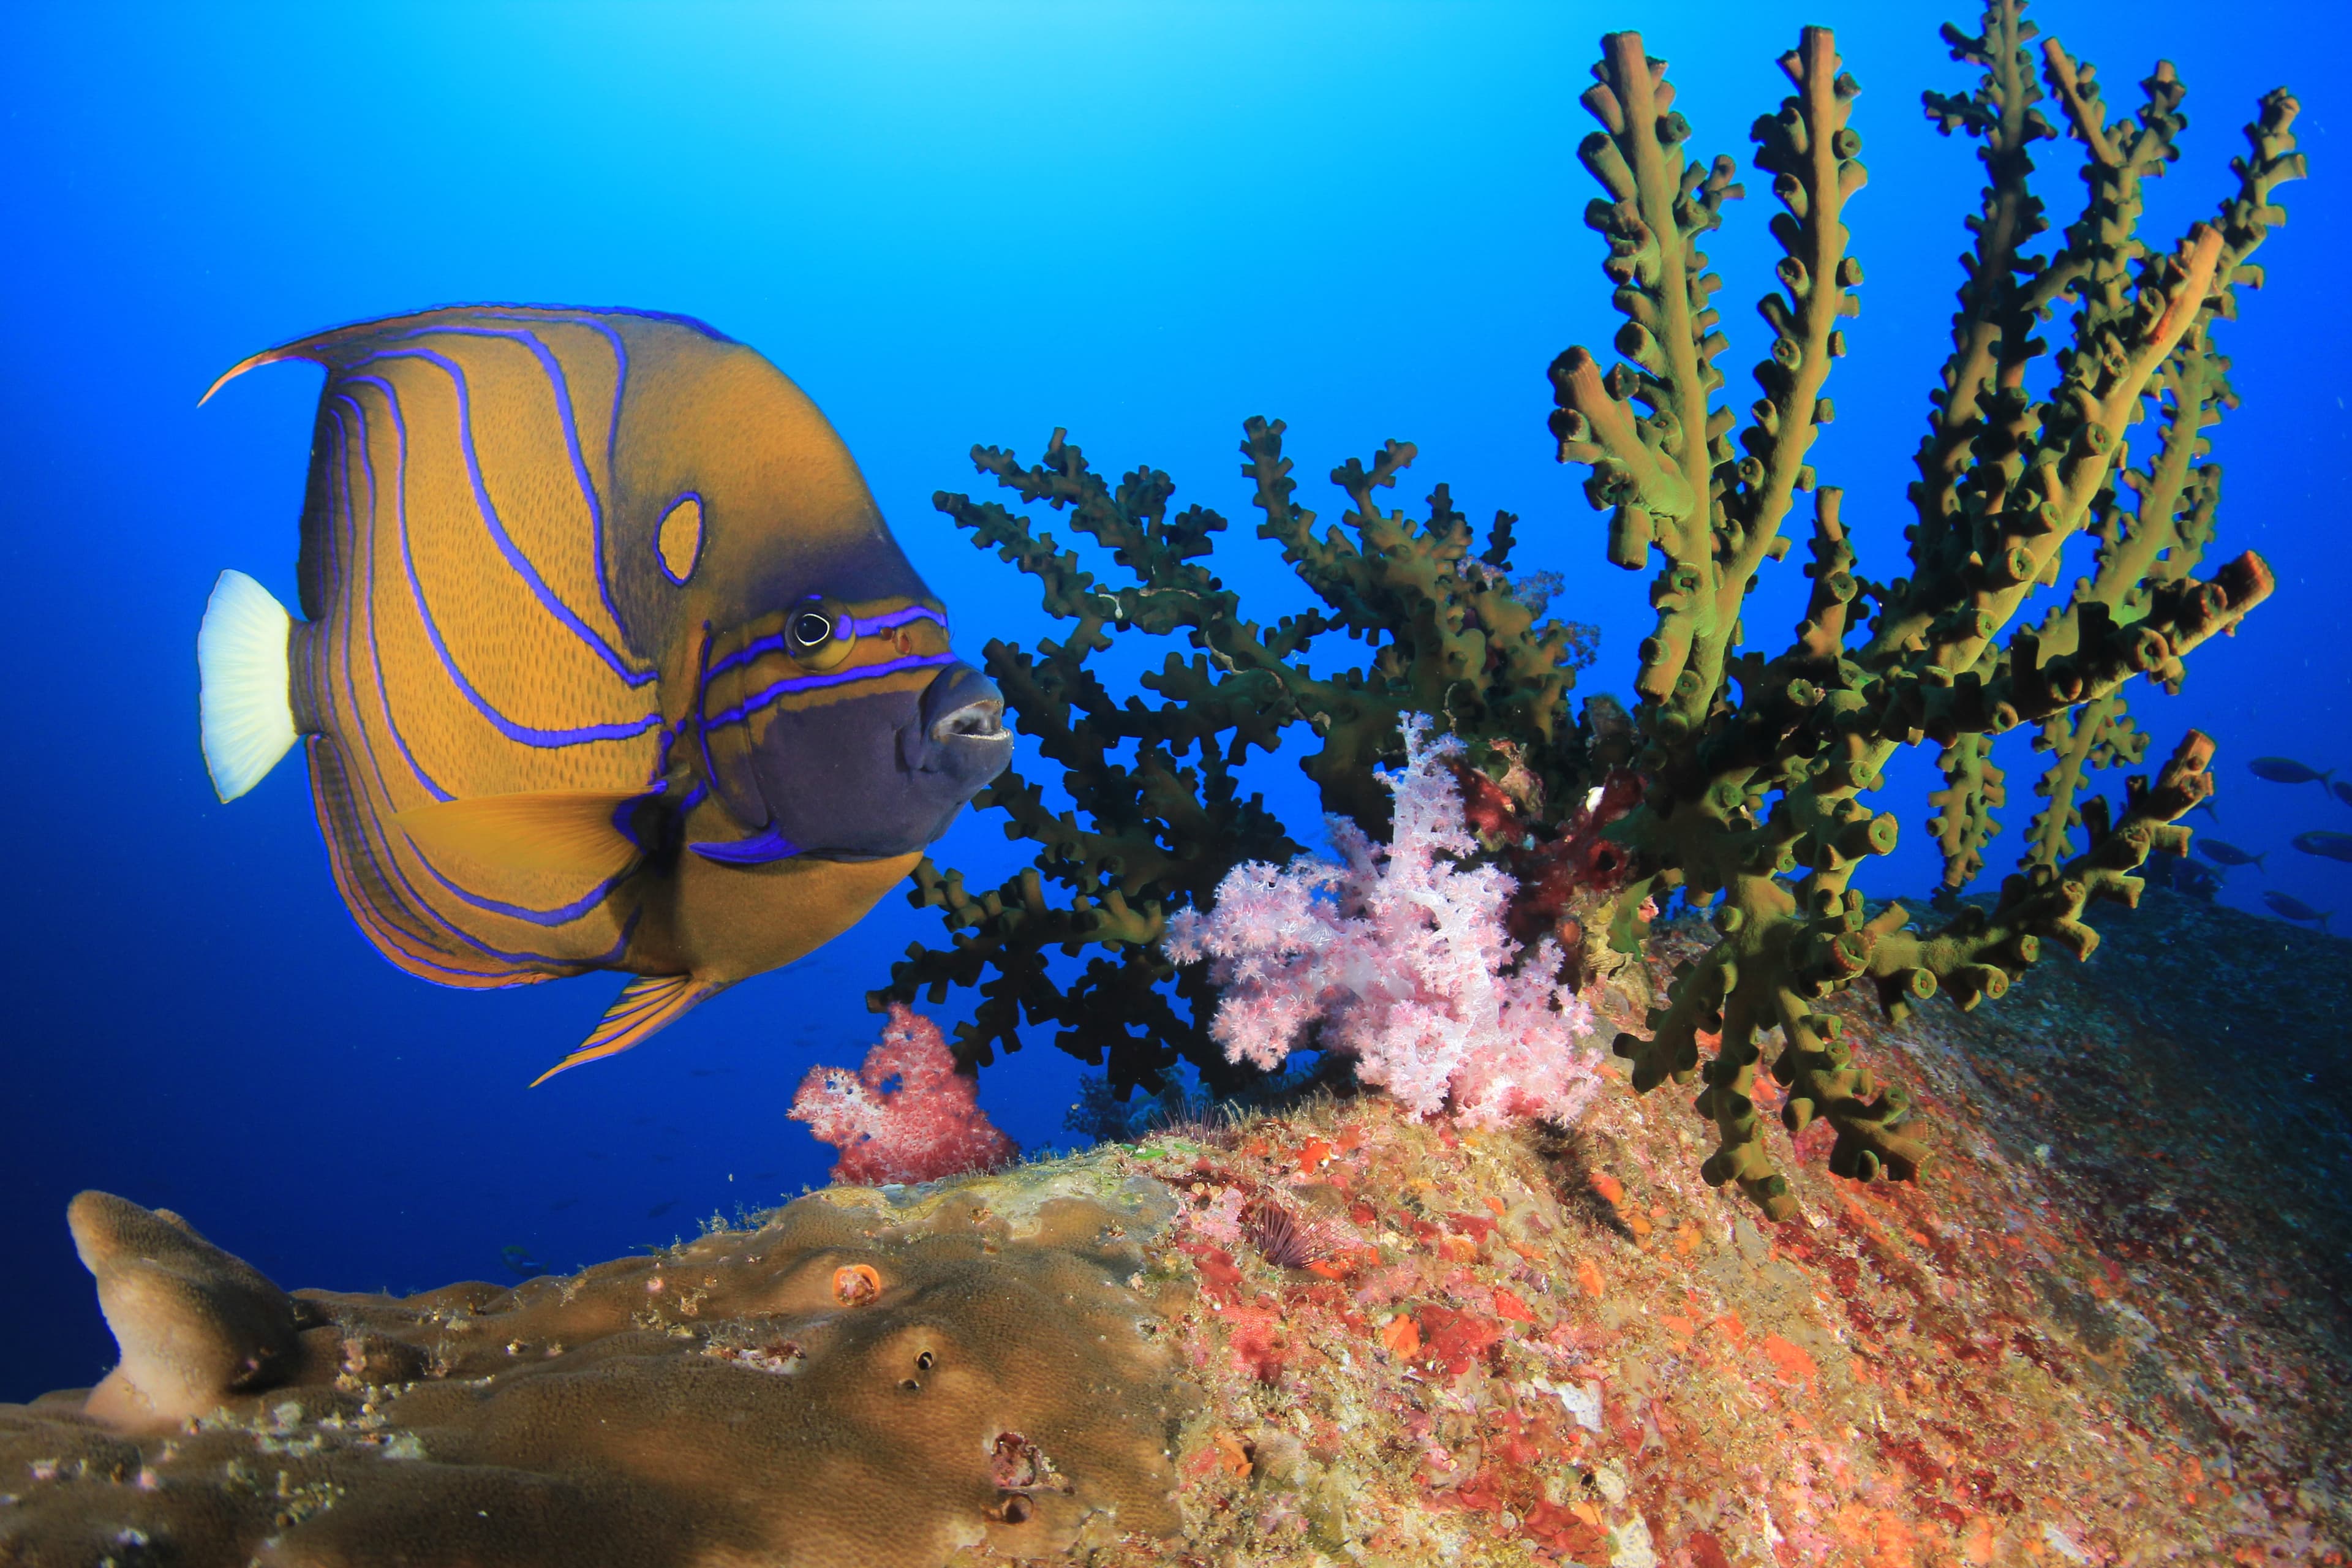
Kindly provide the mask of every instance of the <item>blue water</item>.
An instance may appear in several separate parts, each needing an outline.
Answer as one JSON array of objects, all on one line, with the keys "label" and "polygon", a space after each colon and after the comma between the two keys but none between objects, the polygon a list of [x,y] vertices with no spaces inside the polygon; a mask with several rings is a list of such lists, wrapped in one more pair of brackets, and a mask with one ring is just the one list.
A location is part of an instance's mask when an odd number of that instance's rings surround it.
[{"label": "blue water", "polygon": [[[171,1206],[288,1285],[402,1289],[504,1275],[502,1247],[570,1267],[820,1183],[830,1156],[782,1111],[811,1063],[856,1063],[874,1032],[861,995],[934,921],[897,900],[799,967],[738,988],[633,1054],[525,1089],[602,1012],[614,984],[596,978],[489,995],[441,991],[396,974],[355,932],[331,888],[298,758],[230,808],[214,802],[196,747],[194,629],[215,573],[242,567],[289,602],[315,370],[272,368],[194,407],[213,375],[247,353],[326,325],[454,300],[628,304],[694,314],[759,348],[812,393],[843,433],[909,553],[954,608],[962,647],[1044,630],[1028,584],[952,533],[929,498],[976,483],[963,454],[977,440],[1034,454],[1059,424],[1111,475],[1148,460],[1237,521],[1218,566],[1270,618],[1300,596],[1254,540],[1234,447],[1245,415],[1286,417],[1306,501],[1338,516],[1324,471],[1395,435],[1422,447],[1398,498],[1415,504],[1442,478],[1472,517],[1521,511],[1522,564],[1567,574],[1560,608],[1604,630],[1587,689],[1622,689],[1648,617],[1645,578],[1603,565],[1600,523],[1549,453],[1544,367],[1560,347],[1613,333],[1573,149],[1594,37],[1654,6],[1536,5],[453,6],[0,8],[6,347],[0,371],[0,595],[16,895],[5,916],[13,994],[0,1050],[0,1399],[93,1380],[112,1351],[61,1221],[67,1197],[88,1185]],[[2273,886],[2352,921],[2352,868],[2284,848],[2305,828],[2352,828],[2352,808],[2247,776],[2243,759],[2271,752],[2352,771],[2352,641],[2346,638],[2348,320],[2337,278],[2352,245],[2352,158],[2336,153],[2352,26],[2328,8],[2172,4],[2047,5],[2040,17],[2105,68],[2119,106],[2161,46],[2191,86],[2187,157],[2150,195],[2150,232],[2171,236],[2221,198],[2252,100],[2292,77],[2317,180],[2285,189],[2294,219],[2260,257],[2272,283],[2225,331],[2243,405],[2216,438],[2230,474],[2219,559],[2253,546],[2277,568],[2281,593],[2238,639],[2200,652],[2185,695],[2132,694],[2159,754],[2191,723],[2221,742],[2221,836],[2272,860],[2231,876],[2225,899],[2249,910]],[[1794,15],[1767,5],[1676,7],[1650,31],[1706,148],[1747,153],[1746,126],[1784,90],[1772,61],[1805,18],[1840,26],[1874,180],[1851,216],[1869,281],[1817,466],[1843,486],[1868,574],[1885,578],[1979,176],[1969,148],[1932,134],[1916,95],[1972,81],[1934,40],[1941,7],[1832,1]],[[982,1078],[982,1103],[1030,1148],[1057,1142],[1078,1068],[1043,1040]],[[1760,182],[1719,239],[1737,406],[1765,333],[1745,304],[1764,289],[1769,203]],[[1872,890],[1913,894],[1932,881],[1925,755],[1889,789],[1907,837]],[[1793,560],[1759,592],[1748,626],[1777,649],[1801,598]],[[939,853],[979,874],[1013,864],[992,823],[966,818]],[[2038,770],[2021,736],[2005,745],[2013,855]],[[1312,798],[1280,766],[1260,764],[1270,795],[1312,836]],[[2044,147],[2045,195],[2063,220],[2077,193],[2066,148]]]}]

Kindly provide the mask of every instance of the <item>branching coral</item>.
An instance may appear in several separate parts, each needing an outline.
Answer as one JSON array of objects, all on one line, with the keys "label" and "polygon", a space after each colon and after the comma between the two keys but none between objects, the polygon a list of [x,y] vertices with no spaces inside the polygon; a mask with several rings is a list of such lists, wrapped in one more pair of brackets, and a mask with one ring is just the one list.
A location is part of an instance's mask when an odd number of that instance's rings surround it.
[{"label": "branching coral", "polygon": [[1591,1032],[1591,1010],[1555,979],[1562,956],[1546,937],[1524,963],[1505,922],[1514,883],[1499,868],[1462,864],[1476,851],[1452,772],[1464,746],[1452,737],[1430,740],[1425,715],[1404,720],[1405,768],[1383,780],[1394,795],[1392,842],[1377,846],[1350,819],[1333,815],[1329,830],[1342,864],[1301,857],[1286,868],[1247,863],[1227,875],[1208,914],[1189,909],[1175,916],[1166,947],[1179,963],[1206,961],[1221,994],[1211,1031],[1230,1056],[1271,1069],[1307,1043],[1353,1058],[1359,1079],[1385,1089],[1418,1115],[1446,1111],[1474,1126],[1527,1118],[1573,1119],[1599,1083],[1597,1055],[1578,1043]]},{"label": "branching coral", "polygon": [[[871,1005],[975,985],[982,995],[974,1022],[957,1027],[958,1055],[982,1065],[1018,1045],[1021,1023],[1056,1025],[1061,1047],[1109,1071],[1114,1092],[1155,1083],[1181,1058],[1192,1061],[1213,1089],[1232,1089],[1243,1078],[1206,1035],[1213,1001],[1199,964],[1175,964],[1160,947],[1172,912],[1202,905],[1236,864],[1288,859],[1297,848],[1257,796],[1241,796],[1235,771],[1254,748],[1272,752],[1287,725],[1309,724],[1320,743],[1304,763],[1329,810],[1382,832],[1389,803],[1374,765],[1395,755],[1398,718],[1407,711],[1439,711],[1475,748],[1505,748],[1525,769],[1559,782],[1580,777],[1585,743],[1565,712],[1575,669],[1591,658],[1591,630],[1546,619],[1509,577],[1512,516],[1499,512],[1483,551],[1441,483],[1423,521],[1381,508],[1378,499],[1416,455],[1409,444],[1387,442],[1368,465],[1352,458],[1331,474],[1353,504],[1340,527],[1316,531],[1316,514],[1295,504],[1281,422],[1249,419],[1241,447],[1267,537],[1323,605],[1266,627],[1244,617],[1237,596],[1201,563],[1226,520],[1199,506],[1171,515],[1171,481],[1147,468],[1108,487],[1057,430],[1035,468],[995,448],[974,448],[974,463],[1024,501],[1064,510],[1131,579],[1108,587],[1020,512],[943,492],[935,504],[1042,586],[1045,609],[1074,625],[1034,652],[992,641],[984,658],[1021,729],[1059,770],[1072,809],[1055,811],[1038,784],[1009,771],[975,801],[1005,812],[1007,836],[1037,845],[1035,863],[994,890],[974,896],[958,873],[921,864],[912,901],[942,910],[954,937],[946,951],[914,948]],[[1122,633],[1185,637],[1195,651],[1141,679],[1153,701],[1115,698],[1088,662]],[[1370,645],[1363,665],[1318,677],[1306,660],[1336,634]],[[1072,984],[1048,976],[1049,952],[1097,949]]]},{"label": "branching coral", "polygon": [[[979,900],[926,866],[917,900],[947,909],[956,945],[898,967],[892,994],[990,980],[964,1055],[1012,1041],[1023,1009],[1094,1060],[1109,1045],[1114,1089],[1150,1079],[1181,1050],[1216,1079],[1204,976],[1153,949],[1173,910],[1200,909],[1236,863],[1277,860],[1292,848],[1257,801],[1237,801],[1232,767],[1301,718],[1323,738],[1307,765],[1327,805],[1376,836],[1386,825],[1373,769],[1401,713],[1434,712],[1466,746],[1467,824],[1520,885],[1508,929],[1580,941],[1585,961],[1640,945],[1643,910],[1674,891],[1713,910],[1720,942],[1678,972],[1644,1038],[1618,1037],[1638,1089],[1704,1078],[1696,1103],[1720,1140],[1704,1172],[1781,1218],[1794,1206],[1765,1148],[1753,1095],[1769,1034],[1790,1131],[1828,1121],[1832,1171],[1855,1179],[1914,1177],[1927,1157],[1906,1093],[1855,1063],[1822,999],[1865,980],[1895,1017],[1940,992],[1964,1008],[2001,994],[2047,944],[2087,957],[2094,900],[2136,901],[2147,856],[2185,847],[2179,817],[2211,794],[2210,742],[2192,731],[2155,777],[2126,779],[2121,808],[2085,795],[2095,772],[2145,756],[2121,690],[2137,675],[2174,690],[2195,647],[2235,627],[2273,585],[2253,553],[2195,576],[2214,534],[2221,479],[2204,434],[2234,400],[2212,331],[2261,276],[2249,258],[2283,216],[2273,192],[2304,172],[2286,91],[2263,98],[2229,200],[2168,251],[2138,237],[2142,183],[2175,159],[2185,89],[2168,63],[2142,81],[2143,105],[2111,118],[2094,71],[2023,20],[2023,0],[1990,0],[1979,35],[1944,30],[1954,55],[1982,72],[1971,91],[1924,100],[1937,126],[1979,139],[1988,179],[1915,483],[1906,576],[1864,578],[1836,489],[1809,462],[1864,277],[1844,219],[1865,178],[1851,112],[1858,90],[1826,30],[1808,27],[1780,65],[1795,90],[1749,133],[1780,207],[1769,226],[1783,255],[1759,311],[1773,335],[1745,417],[1726,398],[1718,278],[1699,247],[1742,192],[1732,158],[1696,161],[1664,67],[1632,32],[1608,36],[1583,103],[1602,126],[1578,151],[1604,192],[1585,216],[1607,242],[1620,363],[1572,347],[1551,365],[1559,456],[1588,467],[1587,499],[1609,513],[1607,555],[1627,570],[1659,561],[1631,712],[1595,700],[1571,729],[1563,698],[1581,646],[1507,584],[1508,519],[1480,559],[1440,486],[1425,525],[1381,511],[1372,499],[1412,453],[1397,444],[1333,474],[1356,504],[1346,531],[1317,536],[1292,503],[1276,426],[1252,420],[1244,448],[1269,536],[1325,607],[1262,631],[1201,563],[1223,521],[1199,509],[1169,518],[1166,477],[1141,469],[1110,491],[1058,437],[1036,469],[989,449],[977,461],[1025,500],[1066,508],[1136,580],[1110,591],[1003,509],[943,495],[938,503],[1045,585],[1047,608],[1078,625],[1038,657],[992,646],[988,668],[1064,778],[1076,813],[1051,813],[1035,787],[1010,774],[984,797],[1040,848],[1037,868]],[[1865,804],[1898,752],[1933,742],[1946,781],[1929,798],[1946,870],[1931,930],[1897,905],[1867,911],[1854,871],[1895,847],[1897,818]],[[2028,724],[2052,758],[2021,861],[1990,901],[1963,903],[2007,799],[1992,739]],[[1808,606],[1782,652],[1750,648],[1741,610],[1766,563],[1785,557],[1799,496],[1811,495]],[[1188,635],[1199,655],[1144,681],[1160,703],[1116,703],[1084,664],[1118,627]],[[2084,153],[2084,204],[2056,237],[2030,182],[2034,144],[2058,135],[2046,102]],[[1238,969],[1231,1032],[1270,1040],[1320,1005],[1256,995]],[[1309,644],[1342,629],[1376,644],[1370,666],[1327,680],[1307,671]],[[1255,872],[1222,896],[1311,913],[1307,889]],[[1108,946],[1066,992],[1045,979],[1045,947]],[[2090,542],[2090,574],[2056,594],[2075,537]],[[2149,418],[2149,458],[2134,468],[2126,437]],[[2063,343],[2035,335],[2062,309],[2073,314]],[[1066,909],[1045,898],[1041,875],[1075,889]]]},{"label": "branching coral", "polygon": [[[1751,1096],[1764,1033],[1779,1028],[1788,1127],[1825,1117],[1836,1130],[1831,1168],[1849,1177],[1914,1176],[1927,1150],[1907,1131],[1908,1097],[1853,1064],[1819,999],[1864,979],[1896,1015],[1941,990],[1965,1007],[2000,994],[2047,942],[2085,957],[2097,939],[2081,917],[2094,899],[2136,901],[2146,856],[2187,843],[2176,819],[2210,794],[2210,742],[2192,731],[2151,784],[2132,778],[2119,816],[2100,799],[2074,805],[2087,768],[2141,756],[2116,695],[2134,674],[2176,689],[2186,654],[2237,623],[2273,586],[2263,562],[2246,553],[2202,581],[2190,575],[2211,536],[2220,470],[2195,461],[2230,393],[2210,328],[2260,276],[2247,258],[2281,217],[2273,189],[2304,171],[2289,132],[2297,106],[2283,90],[2263,99],[2232,197],[2168,253],[2137,238],[2140,183],[2172,159],[2182,88],[2167,64],[2143,83],[2144,108],[2111,123],[2090,67],[2044,42],[2042,75],[2085,156],[2086,205],[2046,257],[2024,248],[2047,225],[2028,184],[2031,145],[2055,133],[2041,113],[2021,0],[1993,0],[1979,37],[1945,30],[1955,55],[1985,73],[1972,93],[1925,100],[1940,128],[1978,137],[1990,179],[1913,497],[1909,576],[1883,584],[1860,578],[1835,489],[1819,486],[1805,456],[1832,408],[1822,394],[1862,281],[1843,215],[1864,179],[1849,111],[1857,90],[1825,30],[1809,27],[1781,64],[1796,91],[1750,132],[1784,209],[1770,225],[1785,256],[1759,310],[1775,333],[1746,425],[1723,401],[1716,278],[1697,246],[1738,191],[1731,160],[1688,161],[1689,127],[1636,34],[1612,35],[1583,101],[1602,126],[1579,151],[1608,197],[1589,208],[1625,321],[1612,370],[1574,347],[1553,364],[1560,458],[1591,466],[1588,498],[1610,512],[1610,556],[1629,569],[1663,558],[1636,682],[1643,801],[1611,832],[1636,860],[1620,906],[1668,888],[1713,902],[1721,942],[1679,974],[1647,1040],[1619,1037],[1640,1089],[1697,1076],[1721,1144],[1706,1167],[1779,1217],[1793,1205],[1764,1148]],[[2049,805],[1992,907],[1963,906],[1924,933],[1897,905],[1871,919],[1851,880],[1860,861],[1895,847],[1896,820],[1861,803],[1898,750],[1931,740],[1941,747],[1948,786],[1934,797],[1949,889],[1976,875],[2003,795],[1988,739],[2023,722],[2043,726]],[[1787,553],[1781,528],[1801,491],[1813,493],[1810,604],[1790,647],[1772,658],[1744,650],[1739,608],[1764,563]],[[2036,624],[2012,627],[2038,587],[2055,586],[2069,538],[2096,540],[2095,571]],[[2033,329],[2070,301],[2075,316],[2046,396],[2028,385],[2045,344]],[[2157,405],[2155,459],[2128,468],[2125,435]],[[1701,1064],[1700,1034],[1720,1035],[1715,1058]]]}]

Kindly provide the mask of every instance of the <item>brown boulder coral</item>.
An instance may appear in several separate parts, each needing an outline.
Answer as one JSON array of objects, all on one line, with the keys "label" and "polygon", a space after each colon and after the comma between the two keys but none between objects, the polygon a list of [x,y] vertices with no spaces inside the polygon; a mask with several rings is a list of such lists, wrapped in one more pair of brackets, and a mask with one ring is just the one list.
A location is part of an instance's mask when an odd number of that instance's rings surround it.
[{"label": "brown boulder coral", "polygon": [[124,1356],[98,1391],[0,1408],[0,1470],[21,1490],[0,1513],[0,1559],[12,1563],[247,1563],[362,1568],[377,1563],[930,1565],[968,1544],[1021,1557],[1173,1526],[1174,1438],[1193,1398],[1178,1381],[1142,1251],[1172,1210],[1158,1184],[1040,1167],[940,1190],[835,1188],[780,1209],[756,1230],[719,1230],[682,1247],[509,1289],[466,1283],[408,1298],[308,1291],[290,1297],[173,1218],[99,1193],[76,1200],[72,1223]]}]

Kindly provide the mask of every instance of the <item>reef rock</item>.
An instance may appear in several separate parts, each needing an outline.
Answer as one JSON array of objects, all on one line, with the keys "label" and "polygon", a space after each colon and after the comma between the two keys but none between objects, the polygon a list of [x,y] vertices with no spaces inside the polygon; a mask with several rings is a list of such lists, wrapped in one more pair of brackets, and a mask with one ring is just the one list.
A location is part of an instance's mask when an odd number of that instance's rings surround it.
[{"label": "reef rock", "polygon": [[[668,1251],[505,1289],[468,1283],[404,1299],[275,1289],[174,1222],[114,1198],[79,1199],[73,1218],[125,1357],[102,1387],[0,1408],[0,1564],[9,1568],[378,1568],[955,1564],[1042,1559],[1102,1568],[1940,1568],[1955,1564],[2345,1564],[2351,1535],[2351,1210],[2340,1175],[2352,1151],[2352,1091],[2340,1021],[2352,1008],[2352,944],[2155,891],[2113,918],[2090,963],[2038,966],[1998,1008],[1934,1008],[1891,1026],[1860,996],[1830,999],[1857,1060],[1904,1072],[1943,1129],[1927,1182],[1858,1184],[1822,1168],[1823,1123],[1800,1133],[1787,1224],[1699,1178],[1691,1152],[1710,1125],[1682,1104],[1608,1088],[1573,1130],[1417,1121],[1385,1094],[1313,1099],[1270,1116],[1186,1121],[1064,1161],[922,1188],[835,1188]],[[1650,986],[1714,934],[1671,921],[1654,933]],[[1592,997],[1612,1021],[1638,1004],[1626,987]]]},{"label": "reef rock", "polygon": [[405,1299],[309,1290],[291,1298],[173,1217],[95,1192],[75,1200],[72,1225],[123,1352],[122,1366],[89,1394],[0,1408],[1,1561],[13,1564],[523,1565],[773,1563],[835,1565],[936,1564],[964,1545],[1029,1557],[1116,1535],[1172,1529],[1175,1440],[1187,1408],[1164,1313],[1188,1289],[1148,1270],[1143,1247],[1174,1212],[1164,1188],[1093,1169],[1035,1167],[950,1189],[831,1189],[777,1210],[764,1225],[510,1289],[464,1283]]}]

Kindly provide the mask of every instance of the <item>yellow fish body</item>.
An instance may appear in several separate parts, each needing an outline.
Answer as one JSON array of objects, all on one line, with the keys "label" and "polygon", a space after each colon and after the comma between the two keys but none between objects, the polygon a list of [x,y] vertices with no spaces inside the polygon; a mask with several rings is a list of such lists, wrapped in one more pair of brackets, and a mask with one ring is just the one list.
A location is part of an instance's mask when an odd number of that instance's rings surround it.
[{"label": "yellow fish body", "polygon": [[220,377],[289,358],[325,367],[301,527],[299,622],[243,574],[223,573],[199,634],[205,755],[223,800],[243,794],[299,738],[337,887],[361,930],[395,966],[441,984],[494,988],[608,969],[636,974],[586,1042],[551,1071],[627,1048],[727,985],[796,959],[856,923],[1010,758],[998,691],[949,649],[946,615],[896,545],[847,450],[809,398],[758,353],[688,320],[644,312],[478,305],[342,327],[252,357]]}]

